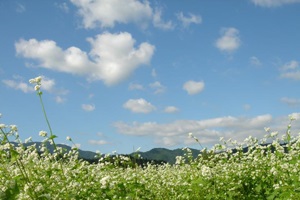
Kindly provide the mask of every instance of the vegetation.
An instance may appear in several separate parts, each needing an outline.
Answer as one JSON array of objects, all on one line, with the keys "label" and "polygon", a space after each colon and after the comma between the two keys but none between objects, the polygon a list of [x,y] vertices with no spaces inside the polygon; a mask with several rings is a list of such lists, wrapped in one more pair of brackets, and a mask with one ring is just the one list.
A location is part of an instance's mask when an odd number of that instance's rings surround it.
[{"label": "vegetation", "polygon": [[[108,156],[99,156],[98,163],[91,163],[78,159],[79,153],[77,148],[67,151],[54,143],[56,136],[52,133],[50,124],[47,117],[42,100],[42,94],[40,90],[41,78],[37,77],[29,82],[36,84],[35,88],[40,99],[50,133],[42,131],[38,134],[45,139],[40,143],[38,148],[34,145],[25,146],[19,139],[17,126],[0,124],[0,199],[109,199],[228,199],[300,199],[300,136],[292,137],[291,132],[291,122],[296,119],[290,117],[291,121],[287,128],[287,132],[280,138],[277,132],[272,132],[267,128],[267,136],[260,140],[250,137],[240,144],[234,141],[229,141],[222,140],[210,150],[202,149],[197,158],[194,158],[191,150],[186,147],[184,156],[178,156],[174,165],[166,164],[161,165],[149,164],[140,166],[131,159],[122,155]],[[52,145],[54,152],[50,152],[46,145],[49,141]],[[189,135],[198,142],[200,141],[191,134]],[[71,138],[67,137],[68,141],[72,142]],[[272,143],[266,144],[267,139]],[[233,144],[235,151],[231,150]],[[243,150],[247,145],[247,151]],[[17,142],[15,146],[12,141]]]}]

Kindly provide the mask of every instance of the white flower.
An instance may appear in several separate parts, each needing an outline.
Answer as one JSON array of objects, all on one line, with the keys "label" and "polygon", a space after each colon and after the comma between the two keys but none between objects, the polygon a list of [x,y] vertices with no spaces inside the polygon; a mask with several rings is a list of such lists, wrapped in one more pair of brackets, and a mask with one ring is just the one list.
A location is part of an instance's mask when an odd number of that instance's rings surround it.
[{"label": "white flower", "polygon": [[35,79],[38,84],[42,81],[42,77],[40,76],[36,77]]},{"label": "white flower", "polygon": [[189,138],[193,138],[193,133],[190,132],[188,135]]},{"label": "white flower", "polygon": [[29,83],[34,84],[35,83],[39,85],[41,84],[42,78],[43,77],[39,76],[33,79],[31,79],[30,78]]},{"label": "white flower", "polygon": [[271,137],[276,137],[278,134],[278,132],[276,131],[272,132],[271,132],[270,136],[271,134]]},{"label": "white flower", "polygon": [[31,79],[30,78],[29,83],[34,84],[32,83],[36,83],[35,79]]},{"label": "white flower", "polygon": [[71,137],[67,136],[66,139],[66,140],[71,141],[72,140]]},{"label": "white flower", "polygon": [[15,125],[10,125],[10,128],[12,132],[17,132],[17,126]]},{"label": "white flower", "polygon": [[267,132],[271,131],[270,130],[270,127],[266,127],[263,129]]},{"label": "white flower", "polygon": [[6,127],[6,125],[4,124],[0,124],[0,128],[2,129]]},{"label": "white flower", "polygon": [[25,143],[31,142],[32,141],[32,137],[28,137],[30,138],[25,139]]},{"label": "white flower", "polygon": [[107,180],[108,181],[110,177],[108,176],[103,177],[100,181],[100,183],[103,185],[101,186],[105,186],[107,184]]},{"label": "white flower", "polygon": [[40,136],[45,137],[47,136],[47,132],[45,131],[40,131],[39,134]]},{"label": "white flower", "polygon": [[36,91],[40,90],[40,85],[35,85],[34,90]]}]

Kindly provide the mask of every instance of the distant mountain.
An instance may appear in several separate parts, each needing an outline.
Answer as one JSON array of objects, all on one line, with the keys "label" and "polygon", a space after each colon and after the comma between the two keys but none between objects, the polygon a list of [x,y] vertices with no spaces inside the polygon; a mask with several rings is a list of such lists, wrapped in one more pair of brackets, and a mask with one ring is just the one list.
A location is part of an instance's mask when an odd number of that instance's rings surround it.
[{"label": "distant mountain", "polygon": [[[150,160],[159,160],[164,161],[170,164],[175,164],[177,155],[178,156],[184,156],[185,152],[184,150],[180,149],[171,150],[164,148],[155,148],[145,152],[138,152],[138,154],[140,154],[142,158]],[[192,152],[193,157],[195,158],[200,154],[200,150],[194,149],[190,149]],[[137,153],[133,153],[131,155],[135,154]]]},{"label": "distant mountain", "polygon": [[[145,152],[138,152],[138,153],[142,158],[142,160],[149,161],[149,162],[153,161],[155,163],[160,163],[165,162],[170,164],[174,164],[176,161],[176,156],[183,156],[185,152],[181,149],[170,150],[165,148],[154,148],[150,150]],[[81,150],[79,148],[79,158],[85,160],[92,162],[96,162],[97,161],[96,157],[98,155],[94,152]],[[35,145],[39,152],[39,146],[43,143],[39,142],[29,142],[22,144],[26,147],[33,145]],[[72,149],[70,146],[63,144],[57,144],[58,147],[62,147],[64,149],[68,152]],[[52,145],[48,142],[47,141],[46,145],[50,153],[53,153],[54,149],[53,145]],[[199,155],[200,151],[201,150],[191,149],[193,157],[195,158]],[[128,155],[123,155],[125,156],[129,156],[133,158],[135,157],[136,152]],[[13,142],[15,146],[18,144]]]},{"label": "distant mountain", "polygon": [[[79,158],[86,160],[94,160],[97,155],[96,153],[91,151],[87,151],[81,150],[79,148]],[[22,144],[26,147],[33,145],[35,145],[39,152],[40,149],[39,148],[42,143],[43,142],[27,142],[29,143],[24,143]],[[72,148],[70,146],[62,144],[57,144],[56,143],[57,147],[61,147],[67,151],[65,152],[69,152]],[[46,146],[50,153],[53,153],[55,147],[48,142],[47,141]],[[13,143],[15,146],[18,144],[13,142]]]}]

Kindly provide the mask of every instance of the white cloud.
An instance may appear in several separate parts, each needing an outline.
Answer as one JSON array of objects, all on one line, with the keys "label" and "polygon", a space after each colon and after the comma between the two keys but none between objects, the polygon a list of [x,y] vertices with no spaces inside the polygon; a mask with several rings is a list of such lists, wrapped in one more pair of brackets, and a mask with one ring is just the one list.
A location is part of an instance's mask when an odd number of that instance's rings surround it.
[{"label": "white cloud", "polygon": [[295,107],[300,106],[300,99],[290,98],[286,97],[282,97],[284,98],[281,98],[281,102],[282,102],[286,104],[291,107]]},{"label": "white cloud", "polygon": [[174,25],[172,22],[172,21],[165,22],[161,19],[162,11],[161,9],[156,9],[154,14],[153,17],[153,23],[154,27],[161,28],[159,29],[166,30],[170,30],[174,29],[175,26]]},{"label": "white cloud", "polygon": [[143,90],[144,89],[143,85],[135,83],[130,83],[128,89],[131,90]]},{"label": "white cloud", "polygon": [[299,66],[299,62],[295,60],[293,60],[285,64],[281,67],[281,70],[285,71],[288,70],[294,70],[298,68]]},{"label": "white cloud", "polygon": [[67,99],[60,96],[56,96],[55,99],[56,103],[64,103],[66,100]]},{"label": "white cloud", "polygon": [[70,12],[69,11],[69,8],[66,2],[61,2],[63,3],[55,3],[56,6],[60,9],[66,13]]},{"label": "white cloud", "polygon": [[253,65],[257,66],[261,66],[263,64],[261,62],[257,57],[253,56],[250,58],[250,63]]},{"label": "white cloud", "polygon": [[20,90],[25,93],[34,92],[34,90],[32,86],[22,81],[18,80],[2,80],[3,83],[7,86],[14,89],[19,90]]},{"label": "white cloud", "polygon": [[95,105],[91,104],[82,104],[82,106],[81,106],[84,111],[90,112],[95,110]]},{"label": "white cloud", "polygon": [[108,141],[104,140],[89,140],[88,143],[92,145],[104,145],[110,143]]},{"label": "white cloud", "polygon": [[131,112],[138,113],[149,113],[155,110],[156,108],[152,104],[148,102],[144,99],[140,98],[141,99],[131,99],[129,100],[125,103],[123,105],[124,108],[130,110]]},{"label": "white cloud", "polygon": [[200,15],[196,15],[191,13],[190,12],[188,16],[183,16],[185,15],[181,12],[176,15],[178,19],[182,24],[184,28],[188,28],[192,23],[196,24],[200,24],[202,23],[202,19]]},{"label": "white cloud", "polygon": [[190,80],[191,81],[187,81],[185,84],[184,82],[183,89],[186,90],[189,95],[194,95],[199,93],[204,90],[205,85],[203,81],[198,82]]},{"label": "white cloud", "polygon": [[147,1],[141,2],[137,0],[96,0],[92,1],[88,0],[70,0],[74,5],[78,7],[79,11],[78,10],[79,15],[83,18],[83,24],[85,28],[94,28],[98,26],[102,28],[108,27],[109,28],[114,27],[115,23],[125,23],[123,24],[132,23],[140,24],[142,25],[152,18],[153,13],[152,9]]},{"label": "white cloud", "polygon": [[300,3],[300,0],[251,0],[255,5],[263,7],[276,7],[281,6],[285,4]]},{"label": "white cloud", "polygon": [[[24,82],[23,77],[16,75],[12,78],[14,79],[7,80],[9,79],[1,81],[7,86],[14,89],[19,90],[20,90],[25,93],[34,92],[34,85],[29,84],[29,82]],[[44,91],[50,92],[50,93],[54,91],[55,81],[56,80],[43,76],[42,77],[41,86],[41,90]],[[67,91],[64,92],[67,93]]]},{"label": "white cloud", "polygon": [[241,43],[239,36],[239,32],[236,28],[232,28],[233,27],[229,28],[223,28],[221,31],[222,36],[218,39],[217,40],[215,44],[218,49],[222,51],[230,53],[238,49]]},{"label": "white cloud", "polygon": [[280,77],[282,78],[286,78],[296,80],[300,80],[300,71],[299,66],[300,66],[298,61],[293,60],[285,64],[281,67],[280,68],[281,74],[280,72]]},{"label": "white cloud", "polygon": [[162,85],[159,81],[156,81],[156,82],[149,84],[150,88],[154,89],[154,91],[155,89],[154,94],[164,93],[166,89],[166,87]]},{"label": "white cloud", "polygon": [[180,110],[176,107],[172,106],[167,106],[164,110],[164,112],[169,113],[174,113],[179,111]]},{"label": "white cloud", "polygon": [[48,40],[37,41],[36,39],[25,40],[21,39],[15,45],[17,54],[26,58],[34,59],[39,62],[39,66],[44,68],[76,75],[86,76],[90,80],[102,80],[107,85],[113,85],[118,83],[129,77],[133,72],[137,68],[141,65],[150,63],[155,47],[148,43],[141,43],[137,49],[134,47],[135,41],[129,33],[125,32],[117,34],[106,33],[97,35],[95,38],[89,38],[87,39],[90,43],[92,47],[89,53],[83,51],[76,47],[71,47],[65,50],[58,47],[54,41]]},{"label": "white cloud", "polygon": [[[114,125],[118,132],[126,135],[149,136],[154,137],[155,142],[161,145],[180,145],[184,146],[193,142],[188,137],[188,133],[192,132],[194,136],[196,136],[203,145],[207,145],[219,143],[219,138],[223,137],[226,139],[230,139],[241,141],[250,136],[261,138],[266,134],[263,127],[271,127],[272,130],[277,131],[285,135],[286,127],[289,122],[288,116],[282,116],[274,119],[271,115],[267,114],[250,118],[248,117],[236,117],[228,116],[216,118],[200,120],[178,120],[170,123],[162,124],[155,122],[147,122],[143,123],[135,122],[129,124],[122,122],[116,122]],[[294,135],[298,133],[300,129],[300,124],[295,122],[292,126]],[[300,112],[292,114],[298,118],[300,117]]]}]

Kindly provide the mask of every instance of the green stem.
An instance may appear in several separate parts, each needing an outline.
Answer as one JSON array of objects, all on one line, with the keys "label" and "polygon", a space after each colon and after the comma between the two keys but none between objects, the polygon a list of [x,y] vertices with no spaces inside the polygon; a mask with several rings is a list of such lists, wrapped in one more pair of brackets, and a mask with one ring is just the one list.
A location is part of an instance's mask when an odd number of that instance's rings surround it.
[{"label": "green stem", "polygon": [[[50,132],[50,136],[54,136],[53,135],[53,134],[51,126],[47,116],[43,101],[41,95],[40,91],[38,91],[38,94],[42,108],[44,116]],[[51,137],[50,138],[50,139],[53,145],[55,150],[57,150],[57,147],[55,143],[53,138]]]},{"label": "green stem", "polygon": [[[57,146],[54,140],[54,136],[56,135],[53,134],[51,126],[47,116],[46,112],[42,98],[42,96],[40,95],[42,95],[41,91],[38,91],[37,93],[39,97],[43,112],[44,116],[48,126],[50,133],[50,139],[53,145],[56,152],[58,152]],[[65,175],[64,169],[61,162],[59,161],[62,172],[65,177]]]}]

